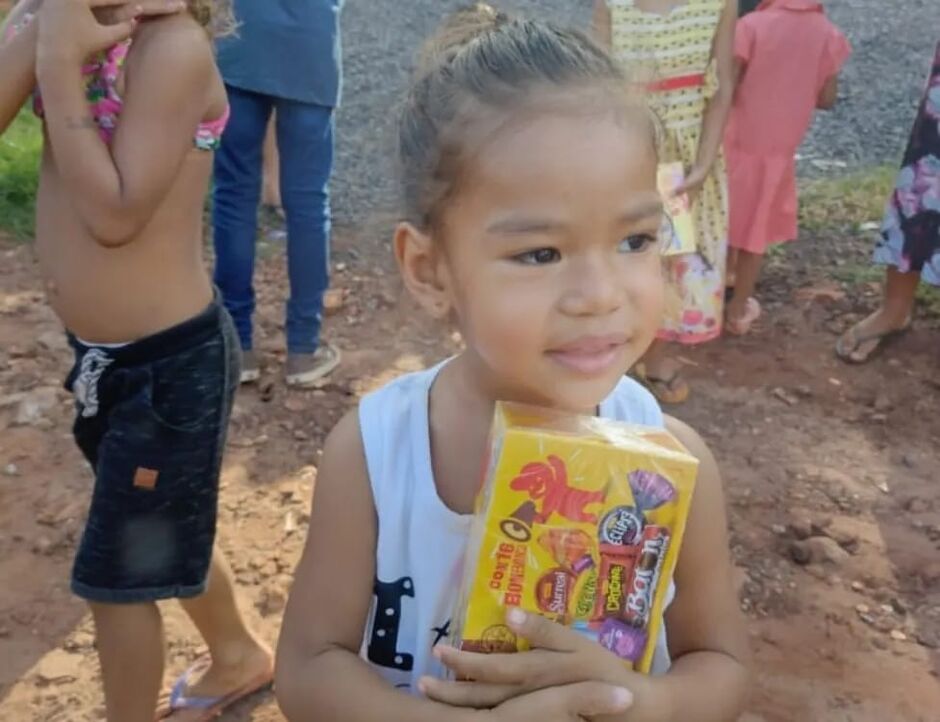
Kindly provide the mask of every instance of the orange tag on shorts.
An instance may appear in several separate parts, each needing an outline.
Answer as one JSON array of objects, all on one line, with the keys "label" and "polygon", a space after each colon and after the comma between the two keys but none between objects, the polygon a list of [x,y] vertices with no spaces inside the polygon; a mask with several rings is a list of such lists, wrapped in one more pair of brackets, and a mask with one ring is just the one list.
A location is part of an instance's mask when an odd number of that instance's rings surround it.
[{"label": "orange tag on shorts", "polygon": [[135,473],[133,483],[135,488],[147,490],[153,490],[156,485],[159,473],[158,471],[142,467],[138,467]]}]

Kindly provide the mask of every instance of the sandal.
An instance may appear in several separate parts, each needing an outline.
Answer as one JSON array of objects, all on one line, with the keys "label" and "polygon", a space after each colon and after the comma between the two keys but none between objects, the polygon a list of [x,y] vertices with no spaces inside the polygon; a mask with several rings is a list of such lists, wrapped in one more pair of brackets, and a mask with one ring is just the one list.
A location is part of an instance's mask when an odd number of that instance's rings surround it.
[{"label": "sandal", "polygon": [[[837,340],[835,351],[839,359],[846,363],[860,365],[869,361],[876,353],[884,348],[888,342],[896,339],[909,331],[913,321],[909,318],[901,328],[878,333],[859,335],[857,331],[858,324],[852,327]],[[861,346],[875,340],[875,345],[864,355],[857,355]],[[851,343],[851,347],[847,348],[847,342]]]},{"label": "sandal", "polygon": [[271,686],[273,682],[273,670],[264,673],[227,694],[216,697],[195,697],[187,696],[186,692],[193,677],[211,664],[211,658],[206,655],[200,658],[177,679],[166,703],[162,705],[156,716],[157,720],[171,719],[176,712],[187,710],[199,710],[199,715],[195,718],[195,722],[209,722],[217,718],[225,711],[235,704]]},{"label": "sandal", "polygon": [[634,375],[654,396],[661,403],[674,405],[684,403],[690,395],[690,389],[679,368],[667,378],[661,378],[649,375],[644,364],[638,364],[634,370]]},{"label": "sandal", "polygon": [[749,333],[753,324],[762,316],[762,310],[758,301],[753,297],[748,297],[744,315],[738,318],[726,317],[724,329],[729,333],[736,336],[743,336]]}]

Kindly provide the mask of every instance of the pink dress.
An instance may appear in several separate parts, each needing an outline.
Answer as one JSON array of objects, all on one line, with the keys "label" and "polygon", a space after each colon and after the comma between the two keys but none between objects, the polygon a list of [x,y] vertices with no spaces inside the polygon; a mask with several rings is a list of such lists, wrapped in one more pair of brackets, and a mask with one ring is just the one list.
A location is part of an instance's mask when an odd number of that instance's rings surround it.
[{"label": "pink dress", "polygon": [[812,120],[818,97],[827,80],[837,74],[852,52],[846,37],[826,18],[821,5],[813,0],[764,0],[757,10],[738,21],[735,40],[735,57],[745,68],[737,89],[725,137],[725,147],[728,165],[730,205],[729,230],[731,247],[762,255],[770,244],[796,239],[798,208],[794,157]]}]

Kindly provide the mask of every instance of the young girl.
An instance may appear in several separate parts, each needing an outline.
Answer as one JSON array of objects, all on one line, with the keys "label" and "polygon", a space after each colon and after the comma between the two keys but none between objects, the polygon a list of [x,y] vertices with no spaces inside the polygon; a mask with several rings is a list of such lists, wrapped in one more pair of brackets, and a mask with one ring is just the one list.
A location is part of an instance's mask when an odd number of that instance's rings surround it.
[{"label": "young girl", "polygon": [[739,79],[725,141],[725,149],[729,167],[730,208],[730,241],[735,291],[727,309],[726,329],[734,335],[746,334],[760,315],[760,305],[753,296],[767,246],[797,238],[797,199],[794,157],[817,108],[830,109],[836,104],[838,72],[851,53],[847,38],[825,17],[822,6],[814,0],[764,0],[757,11],[738,21],[735,42],[736,73]]},{"label": "young girl", "polygon": [[635,371],[663,403],[680,403],[690,394],[677,360],[667,356],[664,342],[699,344],[718,338],[722,329],[727,237],[727,187],[721,143],[734,88],[732,51],[738,0],[595,0],[595,23],[600,39],[610,47],[616,60],[631,68],[634,79],[646,85],[651,103],[664,125],[662,162],[680,162],[686,169],[685,183],[675,192],[692,194],[698,251],[669,257],[664,264],[667,275],[665,314],[657,340]]},{"label": "young girl", "polygon": [[[744,631],[732,585],[721,483],[713,457],[693,430],[664,416],[650,394],[623,376],[656,335],[663,295],[657,234],[663,210],[656,185],[657,160],[649,111],[627,97],[621,73],[604,52],[583,36],[539,22],[514,20],[481,5],[458,13],[429,47],[405,104],[399,133],[407,217],[396,229],[394,248],[406,286],[425,309],[438,318],[452,317],[466,340],[466,351],[429,370],[402,377],[369,396],[331,432],[319,470],[309,538],[299,565],[281,636],[276,689],[288,720],[409,722],[482,719],[549,722],[607,715],[609,720],[731,722],[739,715],[746,685]],[[525,654],[485,656],[460,652],[442,645],[456,621],[450,618],[495,402],[500,398],[672,429],[703,462],[670,610],[652,678],[632,673],[612,654],[570,630],[516,610],[508,611],[508,624],[537,648]],[[471,682],[442,682],[446,667]]]},{"label": "young girl", "polygon": [[16,9],[13,20],[19,32],[4,49],[4,80],[20,93],[4,97],[0,118],[10,119],[38,77],[34,106],[44,121],[45,139],[37,204],[37,253],[49,300],[68,330],[76,361],[66,384],[76,396],[75,440],[95,470],[96,480],[86,526],[73,570],[72,589],[92,606],[109,722],[153,722],[163,673],[163,636],[156,600],[179,598],[208,645],[210,653],[177,684],[161,716],[180,722],[209,719],[233,701],[271,681],[272,655],[248,629],[237,608],[230,574],[220,555],[213,556],[220,460],[238,375],[238,346],[232,323],[216,299],[201,260],[202,209],[212,164],[211,157],[227,118],[227,102],[205,27],[226,20],[224,3],[192,0],[186,5],[162,2],[173,16],[106,27],[99,24],[91,9],[120,4],[99,0],[27,0]]}]

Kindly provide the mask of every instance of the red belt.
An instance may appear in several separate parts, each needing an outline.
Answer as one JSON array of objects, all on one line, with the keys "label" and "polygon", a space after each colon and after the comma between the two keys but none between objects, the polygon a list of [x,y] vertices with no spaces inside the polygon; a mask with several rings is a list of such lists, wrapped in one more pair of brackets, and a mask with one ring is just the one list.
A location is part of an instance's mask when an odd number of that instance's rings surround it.
[{"label": "red belt", "polygon": [[705,74],[690,74],[692,75],[677,76],[646,84],[646,89],[650,92],[665,92],[675,90],[698,87],[704,85],[705,81]]}]

